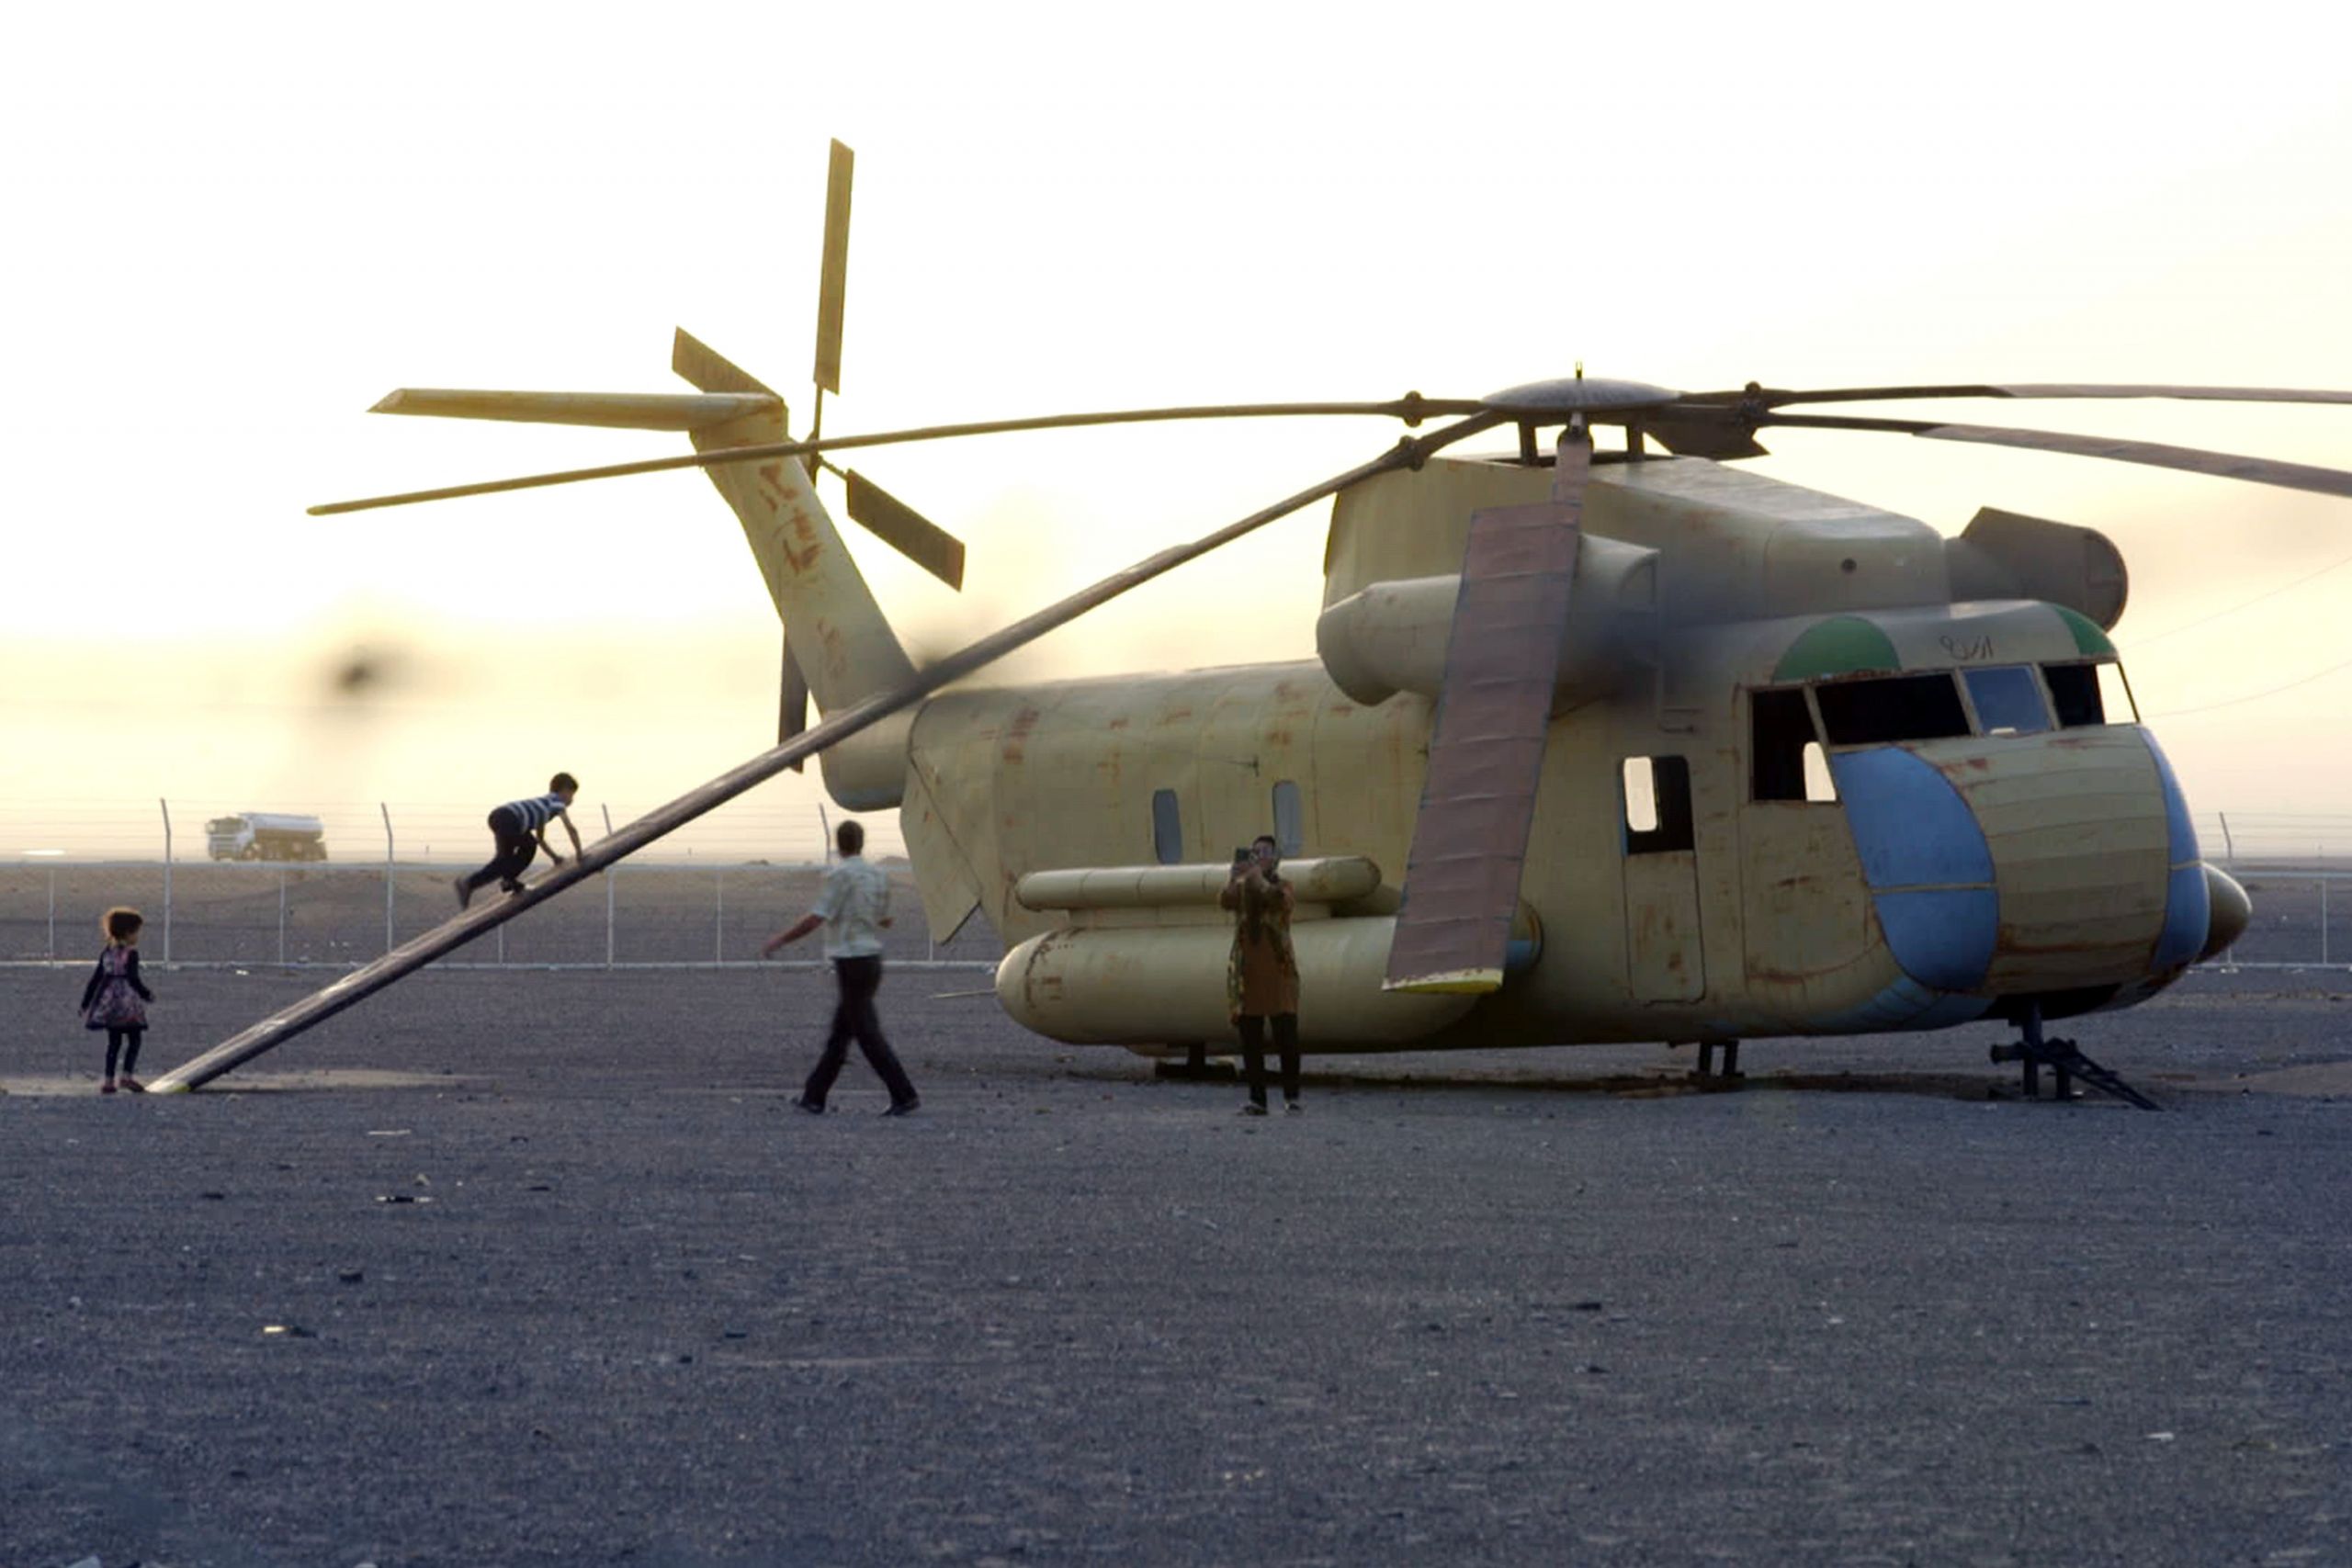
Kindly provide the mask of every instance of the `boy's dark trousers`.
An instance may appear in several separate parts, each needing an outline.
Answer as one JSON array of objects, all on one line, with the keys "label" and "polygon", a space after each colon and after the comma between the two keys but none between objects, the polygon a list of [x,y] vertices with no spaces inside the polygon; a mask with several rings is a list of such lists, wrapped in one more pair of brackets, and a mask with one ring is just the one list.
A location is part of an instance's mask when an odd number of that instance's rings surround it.
[{"label": "boy's dark trousers", "polygon": [[864,1055],[888,1089],[893,1105],[907,1105],[918,1098],[913,1085],[882,1032],[874,1000],[883,973],[880,954],[833,960],[839,995],[831,1032],[821,1056],[807,1080],[801,1100],[809,1106],[821,1108],[846,1058],[849,1044],[854,1038]]},{"label": "boy's dark trousers", "polygon": [[[1267,1101],[1264,1055],[1264,1028],[1267,1018],[1243,1013],[1238,1021],[1243,1046],[1245,1075],[1250,1100],[1262,1108]],[[1272,1015],[1273,1038],[1280,1061],[1283,1099],[1291,1103],[1299,1100],[1301,1059],[1297,1041],[1297,1018],[1295,1013]]]},{"label": "boy's dark trousers", "polygon": [[521,816],[502,806],[489,814],[487,821],[495,840],[495,852],[490,863],[466,879],[469,892],[492,883],[517,880],[537,854],[535,836],[524,826]]}]

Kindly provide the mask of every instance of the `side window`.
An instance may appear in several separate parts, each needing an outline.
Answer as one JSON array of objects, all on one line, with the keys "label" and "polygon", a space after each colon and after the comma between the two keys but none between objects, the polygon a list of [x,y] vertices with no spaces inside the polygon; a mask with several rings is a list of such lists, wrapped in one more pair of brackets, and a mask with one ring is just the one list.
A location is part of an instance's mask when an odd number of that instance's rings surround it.
[{"label": "side window", "polygon": [[1752,798],[1758,801],[1834,801],[1836,796],[1825,753],[1816,736],[1812,715],[1802,688],[1755,691],[1751,695],[1751,764]]},{"label": "side window", "polygon": [[1692,850],[1694,842],[1688,761],[1679,756],[1627,758],[1623,764],[1623,825],[1626,853],[1634,854]]},{"label": "side window", "polygon": [[2134,724],[2138,722],[2135,704],[2120,663],[2108,661],[2094,666],[2101,694],[2103,709],[2109,723]]},{"label": "side window", "polygon": [[1273,833],[1281,856],[1293,857],[1302,853],[1304,841],[1303,798],[1299,785],[1295,781],[1283,780],[1276,783],[1272,788]]},{"label": "side window", "polygon": [[1180,863],[1183,859],[1183,840],[1180,802],[1175,790],[1164,788],[1156,791],[1152,798],[1152,825],[1154,850],[1159,862],[1164,864]]},{"label": "side window", "polygon": [[2119,664],[2111,662],[2044,665],[2043,670],[2061,728],[2075,728],[2110,723],[2128,724],[2136,722],[2136,712]]},{"label": "side window", "polygon": [[1962,675],[1977,712],[1981,732],[1988,736],[2037,734],[2050,728],[2050,720],[2031,670],[2024,665],[1969,669]]},{"label": "side window", "polygon": [[1938,674],[1830,682],[1817,686],[1815,694],[1828,744],[1835,746],[1879,744],[1966,736],[1972,732],[1951,672]]}]

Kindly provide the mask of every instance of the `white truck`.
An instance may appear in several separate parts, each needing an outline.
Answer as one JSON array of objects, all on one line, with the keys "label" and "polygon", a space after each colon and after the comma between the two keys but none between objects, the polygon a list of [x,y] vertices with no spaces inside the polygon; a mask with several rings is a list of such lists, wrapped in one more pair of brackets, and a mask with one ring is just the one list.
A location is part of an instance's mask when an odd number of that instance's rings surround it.
[{"label": "white truck", "polygon": [[314,816],[248,812],[208,820],[206,824],[209,856],[215,860],[269,861],[325,861],[327,856],[322,822]]}]

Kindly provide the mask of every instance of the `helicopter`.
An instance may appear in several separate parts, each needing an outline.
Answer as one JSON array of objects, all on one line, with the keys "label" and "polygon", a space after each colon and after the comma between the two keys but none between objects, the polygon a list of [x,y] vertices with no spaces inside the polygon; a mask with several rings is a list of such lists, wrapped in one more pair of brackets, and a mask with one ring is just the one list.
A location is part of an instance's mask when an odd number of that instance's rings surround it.
[{"label": "helicopter", "polygon": [[[1008,1016],[1045,1037],[1201,1064],[1227,1040],[1224,848],[1272,833],[1295,896],[1302,1050],[1344,1053],[1651,1042],[1698,1046],[1702,1076],[1736,1077],[1741,1041],[2007,1025],[2030,1095],[2042,1072],[2154,1104],[2044,1024],[2143,1002],[2230,946],[2252,916],[2245,888],[2201,857],[2179,781],[2135,707],[2110,633],[2129,597],[2122,553],[2096,530],[1988,508],[1950,538],[1924,522],[1740,469],[1770,427],[1822,428],[2072,453],[2352,497],[2352,473],[2177,446],[1970,424],[1788,412],[1806,405],[1917,400],[2154,398],[2346,404],[2352,392],[2179,386],[2001,383],[1690,392],[1576,374],[1477,398],[1139,409],[823,436],[823,393],[838,390],[851,155],[834,143],[811,429],[796,440],[782,396],[680,329],[672,365],[695,392],[616,394],[401,389],[373,412],[683,431],[695,454],[316,506],[320,514],[697,466],[735,512],[786,631],[777,747],[624,829],[509,900],[465,914],[176,1071],[164,1088],[203,1082],[813,753],[831,798],[852,811],[896,808],[933,937],[981,918],[1005,944],[993,991]],[[1080,424],[1363,414],[1437,426],[1191,543],[1172,547],[918,670],[817,492],[820,473],[841,473],[849,516],[953,586],[962,578],[962,543],[829,453]],[[1314,660],[984,686],[961,683],[994,660],[1152,578],[1324,498],[1332,498]]]}]

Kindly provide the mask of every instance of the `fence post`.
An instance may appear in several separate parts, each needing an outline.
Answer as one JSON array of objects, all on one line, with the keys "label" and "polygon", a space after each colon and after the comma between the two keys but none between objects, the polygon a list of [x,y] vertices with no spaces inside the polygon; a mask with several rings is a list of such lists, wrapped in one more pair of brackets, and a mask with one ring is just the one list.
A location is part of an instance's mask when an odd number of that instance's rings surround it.
[{"label": "fence post", "polygon": [[58,957],[55,936],[55,869],[52,865],[48,871],[48,898],[49,902],[48,921],[48,955],[52,962]]},{"label": "fence post", "polygon": [[715,961],[724,964],[723,923],[724,916],[724,889],[725,869],[722,864],[716,873],[715,919],[714,922]]},{"label": "fence post", "polygon": [[[609,970],[614,964],[616,949],[614,867],[608,866],[602,872],[606,892],[606,924],[605,965]],[[610,838],[613,832],[608,806],[600,802],[600,808],[605,829],[605,837]]]},{"label": "fence post", "polygon": [[163,961],[165,965],[170,964],[172,954],[173,910],[173,875],[174,863],[173,832],[167,799],[159,797],[165,840],[164,897],[164,904]]},{"label": "fence post", "polygon": [[395,843],[393,828],[389,814],[388,803],[379,802],[379,811],[383,820],[387,847],[385,868],[385,951],[389,953],[395,945]]},{"label": "fence post", "polygon": [[284,967],[287,963],[286,930],[287,919],[287,874],[285,865],[279,866],[277,951],[278,965]]},{"label": "fence post", "polygon": [[2320,964],[2324,969],[2329,963],[2328,924],[2329,917],[2328,881],[2324,873],[2324,858],[2323,852],[2322,863],[2323,874],[2320,882]]}]

